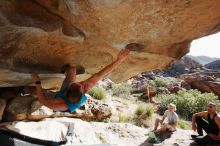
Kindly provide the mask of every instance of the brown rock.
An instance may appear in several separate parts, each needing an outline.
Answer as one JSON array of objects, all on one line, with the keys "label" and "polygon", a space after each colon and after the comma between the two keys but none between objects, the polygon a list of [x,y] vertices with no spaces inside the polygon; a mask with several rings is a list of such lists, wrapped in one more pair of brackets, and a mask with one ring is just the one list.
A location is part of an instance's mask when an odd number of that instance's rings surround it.
[{"label": "brown rock", "polygon": [[214,0],[210,1],[206,0],[198,1],[190,0],[184,1],[180,0],[172,1],[160,1],[150,0],[146,1],[134,0],[125,1],[119,0],[104,1],[100,0],[78,1],[64,0],[66,1],[48,0],[12,0],[8,1],[4,0],[0,2],[0,68],[5,68],[14,70],[11,75],[0,71],[1,87],[11,86],[28,85],[31,81],[29,74],[18,75],[17,72],[22,72],[29,73],[29,71],[35,69],[40,72],[55,73],[60,73],[61,68],[66,64],[77,65],[81,65],[89,75],[93,74],[97,72],[115,59],[117,54],[120,49],[127,47],[132,50],[131,55],[109,76],[113,81],[120,82],[126,80],[139,73],[155,69],[164,69],[172,61],[180,58],[189,51],[189,45],[192,40],[200,37],[214,33],[220,30],[220,0]]},{"label": "brown rock", "polygon": [[183,90],[185,89],[179,86],[170,86],[166,88],[168,89],[167,90],[171,93],[176,93],[181,90]]},{"label": "brown rock", "polygon": [[191,89],[191,85],[186,82],[184,81],[185,80],[181,81],[181,87],[187,90],[190,90]]},{"label": "brown rock", "polygon": [[144,89],[144,96],[143,94],[144,98],[146,95],[147,100],[149,100],[149,102],[152,102],[152,97],[153,97],[159,94],[166,94],[170,93],[168,89],[164,87],[157,87],[159,88],[153,87],[148,87]]},{"label": "brown rock", "polygon": [[10,121],[23,120],[27,119],[28,111],[30,108],[30,106],[32,102],[34,99],[34,97],[32,96],[20,96],[16,97],[9,102],[4,112],[4,121]]},{"label": "brown rock", "polygon": [[111,111],[111,110],[108,105],[104,104],[100,104],[102,105],[97,105],[92,108],[91,111],[95,117],[94,119],[98,120],[102,120],[105,119],[110,118],[112,114]]},{"label": "brown rock", "polygon": [[157,93],[157,88],[155,87],[148,87],[144,89],[144,93],[151,97],[155,96]]},{"label": "brown rock", "polygon": [[182,75],[180,78],[184,80],[186,83],[190,84],[192,88],[200,90],[202,92],[210,92],[216,94],[220,99],[220,82],[216,81],[215,81],[213,77],[201,74],[196,73],[194,74],[190,74]]},{"label": "brown rock", "polygon": [[5,109],[7,103],[5,99],[0,98],[0,122],[2,119],[3,113]]}]

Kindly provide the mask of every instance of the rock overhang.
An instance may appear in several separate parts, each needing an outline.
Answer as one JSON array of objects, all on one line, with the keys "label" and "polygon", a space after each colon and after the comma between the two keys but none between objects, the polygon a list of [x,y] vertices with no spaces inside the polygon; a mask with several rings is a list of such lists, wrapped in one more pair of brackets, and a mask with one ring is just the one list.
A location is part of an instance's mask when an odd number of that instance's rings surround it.
[{"label": "rock overhang", "polygon": [[[179,0],[173,1],[157,1],[151,0],[147,1],[139,0],[78,0],[74,1],[68,0],[50,0],[46,1],[42,0],[26,0],[22,1],[14,0],[8,1],[4,0],[0,2],[0,55],[1,59],[0,63],[2,70],[7,69],[14,70],[10,75],[1,70],[0,78],[5,80],[1,84],[2,87],[7,86],[16,86],[17,82],[20,85],[26,85],[31,82],[29,71],[35,69],[42,73],[60,73],[61,68],[66,64],[79,65],[85,69],[84,75],[88,76],[97,72],[115,59],[119,50],[126,47],[132,50],[128,58],[115,70],[108,77],[115,82],[120,82],[128,79],[142,72],[157,69],[164,69],[174,60],[183,57],[189,50],[189,46],[192,40],[207,35],[211,34],[220,30],[220,0],[206,1],[208,0],[198,1],[189,0],[183,1]],[[21,76],[21,72],[26,74]],[[22,79],[27,81],[22,83]],[[10,77],[14,75],[14,79]],[[15,80],[19,76],[19,80]]]}]

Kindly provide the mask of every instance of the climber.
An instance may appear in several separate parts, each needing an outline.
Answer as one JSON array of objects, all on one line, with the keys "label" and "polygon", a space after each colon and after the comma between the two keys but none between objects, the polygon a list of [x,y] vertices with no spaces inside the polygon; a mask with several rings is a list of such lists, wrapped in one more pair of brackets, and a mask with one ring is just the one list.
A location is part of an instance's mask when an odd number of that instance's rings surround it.
[{"label": "climber", "polygon": [[55,96],[49,97],[45,97],[44,91],[42,88],[40,79],[36,71],[32,71],[32,79],[36,86],[36,95],[40,103],[54,110],[65,111],[73,112],[74,111],[82,105],[84,104],[87,99],[85,95],[96,83],[122,63],[129,54],[130,51],[127,49],[125,49],[120,51],[117,57],[117,59],[110,64],[105,67],[100,71],[97,73],[93,75],[88,79],[79,83],[75,82],[76,76],[76,68],[74,67],[68,67],[66,70],[66,76],[62,84],[60,91],[56,92]]}]

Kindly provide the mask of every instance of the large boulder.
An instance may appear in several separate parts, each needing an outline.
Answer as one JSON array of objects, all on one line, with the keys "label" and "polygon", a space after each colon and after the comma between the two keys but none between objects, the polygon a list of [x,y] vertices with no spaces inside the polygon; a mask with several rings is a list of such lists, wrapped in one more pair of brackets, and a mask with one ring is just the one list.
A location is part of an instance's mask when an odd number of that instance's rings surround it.
[{"label": "large boulder", "polygon": [[35,100],[31,103],[30,108],[30,109],[28,113],[28,117],[26,117],[30,120],[40,120],[48,117],[52,117],[53,113],[54,114],[52,109],[49,108],[43,105],[38,101],[40,100]]},{"label": "large boulder", "polygon": [[[12,86],[29,85],[31,80],[28,74],[30,70],[35,69],[42,73],[60,73],[62,68],[65,64],[78,65],[83,69],[88,76],[97,72],[105,66],[113,61],[120,50],[126,47],[132,50],[131,55],[109,76],[113,81],[120,82],[126,80],[139,73],[155,69],[161,69],[165,68],[174,60],[180,58],[189,51],[189,45],[194,39],[220,31],[220,0],[214,0],[210,1],[206,0],[197,1],[193,0],[160,1],[150,0],[146,1],[140,0],[91,0],[85,1],[59,0],[9,0],[1,0],[0,5],[0,68],[7,70],[0,71],[1,87]],[[8,69],[14,72],[8,73]],[[46,79],[51,77],[49,74]]]},{"label": "large boulder", "polygon": [[27,119],[28,114],[30,107],[31,104],[34,99],[34,97],[32,96],[18,96],[14,98],[7,104],[6,110],[5,108],[3,119],[4,118],[3,120],[6,121],[10,121],[23,120]]},{"label": "large boulder", "polygon": [[193,74],[189,74],[181,75],[180,78],[182,79],[192,87],[192,88],[197,89],[203,92],[210,92],[216,94],[220,99],[220,82],[216,80],[215,79],[213,76],[210,76],[199,73],[195,73]]},{"label": "large boulder", "polygon": [[[36,122],[28,121],[15,121],[9,124],[4,124],[3,122],[4,127],[8,129],[17,133],[22,134],[18,137],[28,140],[29,137],[33,138],[36,140],[32,140],[33,143],[37,141],[36,139],[42,140],[58,142],[59,141],[64,141],[67,133],[68,127],[69,126],[62,123],[58,122],[54,121],[40,121]],[[25,143],[24,143],[20,145],[25,145]],[[6,141],[6,138],[5,139]]]}]

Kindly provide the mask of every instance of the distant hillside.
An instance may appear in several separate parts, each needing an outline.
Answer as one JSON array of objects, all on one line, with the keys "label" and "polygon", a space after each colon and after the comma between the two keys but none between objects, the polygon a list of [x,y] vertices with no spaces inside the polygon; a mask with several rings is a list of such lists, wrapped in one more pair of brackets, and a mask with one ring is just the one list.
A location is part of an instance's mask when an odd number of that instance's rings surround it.
[{"label": "distant hillside", "polygon": [[202,66],[201,64],[187,56],[184,57],[179,60],[173,62],[168,69],[164,71],[164,74],[168,76],[172,76],[173,77],[181,75],[181,74],[190,73],[194,70],[197,70],[201,68]]},{"label": "distant hillside", "polygon": [[220,58],[214,58],[206,56],[197,56],[187,55],[187,57],[189,57],[197,62],[198,62],[203,65],[204,65],[217,60],[220,60]]},{"label": "distant hillside", "polygon": [[220,60],[216,60],[216,61],[206,64],[205,67],[209,69],[220,70]]}]

